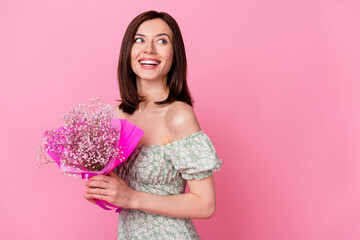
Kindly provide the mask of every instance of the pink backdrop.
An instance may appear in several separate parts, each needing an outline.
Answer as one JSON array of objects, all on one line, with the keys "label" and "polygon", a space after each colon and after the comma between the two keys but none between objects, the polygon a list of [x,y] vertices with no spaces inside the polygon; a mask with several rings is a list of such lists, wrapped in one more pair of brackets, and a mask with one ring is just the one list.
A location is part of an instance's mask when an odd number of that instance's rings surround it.
[{"label": "pink backdrop", "polygon": [[116,69],[121,40],[127,24],[139,13],[152,9],[168,12],[175,17],[181,27],[186,47],[189,66],[189,85],[195,99],[195,110],[203,130],[209,135],[224,163],[222,170],[214,175],[217,193],[217,211],[210,220],[194,220],[202,239],[290,240],[349,240],[360,239],[360,82],[360,46],[360,1],[341,0],[317,1],[308,0],[196,1],[102,1],[92,0],[80,1],[18,0],[2,2],[0,8],[0,132],[1,162],[0,239],[117,239],[117,214],[105,211],[87,202],[83,197],[85,180],[61,175],[56,165],[46,166],[39,170],[34,167],[37,148],[42,140],[42,129],[57,127],[61,122],[61,116],[72,106],[98,96],[105,102],[115,104],[115,99],[119,97],[116,79]]}]

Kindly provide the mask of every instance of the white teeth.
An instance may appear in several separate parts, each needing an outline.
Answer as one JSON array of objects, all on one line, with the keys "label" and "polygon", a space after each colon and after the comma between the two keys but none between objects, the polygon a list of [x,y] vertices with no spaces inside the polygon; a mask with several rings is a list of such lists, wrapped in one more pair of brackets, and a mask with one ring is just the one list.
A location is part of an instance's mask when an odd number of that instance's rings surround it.
[{"label": "white teeth", "polygon": [[157,65],[160,63],[158,61],[148,60],[143,60],[139,61],[141,63],[139,64],[146,65]]}]

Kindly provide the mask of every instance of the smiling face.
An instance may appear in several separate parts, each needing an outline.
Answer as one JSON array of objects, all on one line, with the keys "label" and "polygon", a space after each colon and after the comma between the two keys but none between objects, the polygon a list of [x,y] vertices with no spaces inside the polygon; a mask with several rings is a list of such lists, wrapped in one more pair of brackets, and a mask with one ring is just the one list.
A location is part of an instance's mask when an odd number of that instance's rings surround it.
[{"label": "smiling face", "polygon": [[163,79],[168,73],[171,67],[173,60],[173,51],[172,38],[173,38],[171,30],[165,21],[157,17],[156,19],[148,20],[142,23],[139,27],[134,37],[134,40],[131,51],[131,68],[138,78],[146,80],[156,80]]}]

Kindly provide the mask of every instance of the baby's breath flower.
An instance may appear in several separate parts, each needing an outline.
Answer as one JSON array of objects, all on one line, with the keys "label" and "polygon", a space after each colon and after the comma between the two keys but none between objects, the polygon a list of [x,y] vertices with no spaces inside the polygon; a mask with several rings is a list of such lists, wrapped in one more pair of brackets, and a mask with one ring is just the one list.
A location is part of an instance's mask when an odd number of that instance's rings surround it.
[{"label": "baby's breath flower", "polygon": [[62,164],[69,167],[82,168],[86,168],[90,170],[100,171],[113,158],[119,156],[119,151],[115,144],[119,139],[119,131],[112,126],[110,122],[114,115],[112,107],[108,104],[101,104],[98,97],[90,99],[91,104],[80,104],[76,107],[72,107],[67,113],[62,116],[63,123],[63,127],[56,129],[48,130],[44,132],[44,142],[40,147],[39,160],[45,160],[45,163],[54,162],[46,153],[50,151],[58,155]]}]

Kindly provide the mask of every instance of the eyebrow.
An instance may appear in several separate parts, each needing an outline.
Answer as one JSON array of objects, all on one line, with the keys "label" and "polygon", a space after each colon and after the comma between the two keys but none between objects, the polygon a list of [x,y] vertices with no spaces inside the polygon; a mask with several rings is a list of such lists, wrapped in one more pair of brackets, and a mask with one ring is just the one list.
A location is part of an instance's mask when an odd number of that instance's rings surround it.
[{"label": "eyebrow", "polygon": [[[165,33],[160,33],[156,35],[155,36],[155,37],[164,36],[166,36],[170,39],[169,35]],[[134,34],[140,36],[144,37],[147,35],[139,33],[138,33]]]}]

